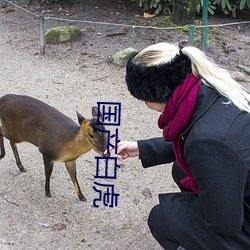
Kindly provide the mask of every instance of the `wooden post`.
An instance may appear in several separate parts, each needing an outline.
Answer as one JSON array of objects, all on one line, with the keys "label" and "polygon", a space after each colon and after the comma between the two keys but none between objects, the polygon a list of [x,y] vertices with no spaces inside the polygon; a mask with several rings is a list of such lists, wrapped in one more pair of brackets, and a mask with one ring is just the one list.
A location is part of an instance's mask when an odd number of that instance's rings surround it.
[{"label": "wooden post", "polygon": [[40,54],[43,55],[45,54],[45,40],[44,36],[45,32],[45,25],[44,27],[45,23],[44,12],[42,11],[39,16],[40,32]]},{"label": "wooden post", "polygon": [[206,33],[207,29],[206,25],[207,27],[208,11],[208,0],[203,0],[203,6],[202,21],[202,27],[203,25],[202,30],[202,51],[206,52]]},{"label": "wooden post", "polygon": [[0,0],[0,8],[6,7],[5,6],[5,0]]},{"label": "wooden post", "polygon": [[190,25],[189,27],[189,31],[188,42],[189,46],[193,46],[194,44],[194,34],[195,26],[194,25]]}]

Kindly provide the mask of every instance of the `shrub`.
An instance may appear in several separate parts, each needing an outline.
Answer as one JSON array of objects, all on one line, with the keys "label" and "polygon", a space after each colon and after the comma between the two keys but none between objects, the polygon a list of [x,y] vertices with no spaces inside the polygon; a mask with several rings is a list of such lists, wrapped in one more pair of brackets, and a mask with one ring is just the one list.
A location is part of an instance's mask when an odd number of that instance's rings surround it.
[{"label": "shrub", "polygon": [[139,6],[139,7],[143,7],[145,10],[146,11],[152,11],[157,15],[161,13],[167,15],[171,14],[171,8],[172,8],[171,4],[171,0],[136,0]]},{"label": "shrub", "polygon": [[[240,11],[246,8],[250,9],[250,0],[208,0],[208,10],[210,14],[214,15],[217,6],[221,6],[220,7],[224,14],[230,14],[234,17],[236,17],[236,13],[238,9]],[[136,0],[139,6],[144,8],[147,11],[154,11],[155,14],[163,13],[164,14],[169,14],[171,13],[172,5],[172,1],[175,1],[173,0]],[[201,12],[204,0],[199,0],[198,4],[197,5],[197,13]],[[194,0],[190,0],[188,1],[192,1]]]},{"label": "shrub", "polygon": [[38,0],[39,3],[44,4],[50,4],[58,2],[58,0]]}]

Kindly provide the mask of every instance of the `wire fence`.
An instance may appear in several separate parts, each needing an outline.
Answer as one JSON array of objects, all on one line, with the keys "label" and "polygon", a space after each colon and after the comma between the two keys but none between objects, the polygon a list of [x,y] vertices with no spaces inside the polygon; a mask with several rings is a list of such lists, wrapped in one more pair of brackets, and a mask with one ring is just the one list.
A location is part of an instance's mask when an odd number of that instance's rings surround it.
[{"label": "wire fence", "polygon": [[[16,8],[28,13],[38,18],[39,18],[40,26],[40,53],[43,55],[45,52],[45,41],[44,36],[45,30],[44,26],[45,24],[45,20],[51,20],[67,22],[81,23],[97,25],[104,25],[113,26],[124,27],[134,29],[136,28],[141,29],[165,30],[169,30],[188,29],[189,31],[189,35],[188,39],[189,45],[193,45],[194,43],[194,33],[196,29],[211,28],[220,27],[233,26],[235,25],[250,24],[250,21],[233,22],[229,23],[218,24],[200,25],[186,25],[182,26],[164,27],[146,26],[138,25],[120,24],[116,23],[102,22],[85,20],[71,19],[61,18],[49,16],[45,16],[44,12],[37,14],[22,7],[8,0],[2,0],[2,1],[15,7]],[[202,41],[205,42],[207,41]]]}]

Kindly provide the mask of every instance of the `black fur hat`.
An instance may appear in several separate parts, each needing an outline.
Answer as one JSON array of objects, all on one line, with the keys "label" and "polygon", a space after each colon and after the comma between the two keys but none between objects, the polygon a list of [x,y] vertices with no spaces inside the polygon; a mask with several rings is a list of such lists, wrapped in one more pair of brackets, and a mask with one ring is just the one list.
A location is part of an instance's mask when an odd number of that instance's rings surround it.
[{"label": "black fur hat", "polygon": [[139,64],[135,64],[133,59],[135,55],[130,58],[127,64],[126,69],[126,81],[129,92],[130,90],[131,95],[140,100],[144,101],[160,103],[165,103],[170,96],[173,92],[175,88],[181,84],[191,72],[191,60],[180,51],[181,53],[176,55],[170,62],[163,64],[151,66],[146,66]]}]

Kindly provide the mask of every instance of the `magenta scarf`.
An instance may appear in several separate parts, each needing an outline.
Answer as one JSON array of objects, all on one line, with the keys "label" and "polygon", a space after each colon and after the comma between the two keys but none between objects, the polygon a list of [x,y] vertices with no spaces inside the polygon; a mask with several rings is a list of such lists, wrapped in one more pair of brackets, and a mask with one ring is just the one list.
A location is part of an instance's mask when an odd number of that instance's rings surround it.
[{"label": "magenta scarf", "polygon": [[159,118],[158,123],[159,128],[163,129],[163,136],[166,141],[172,141],[173,143],[174,151],[176,156],[176,160],[181,169],[187,174],[187,177],[182,180],[181,181],[182,186],[192,191],[196,194],[198,194],[198,188],[196,183],[191,173],[184,156],[182,143],[179,137],[180,133],[185,129],[195,108],[198,91],[200,84],[200,80],[191,73],[185,80],[182,84],[177,87],[166,103],[165,109]]}]

